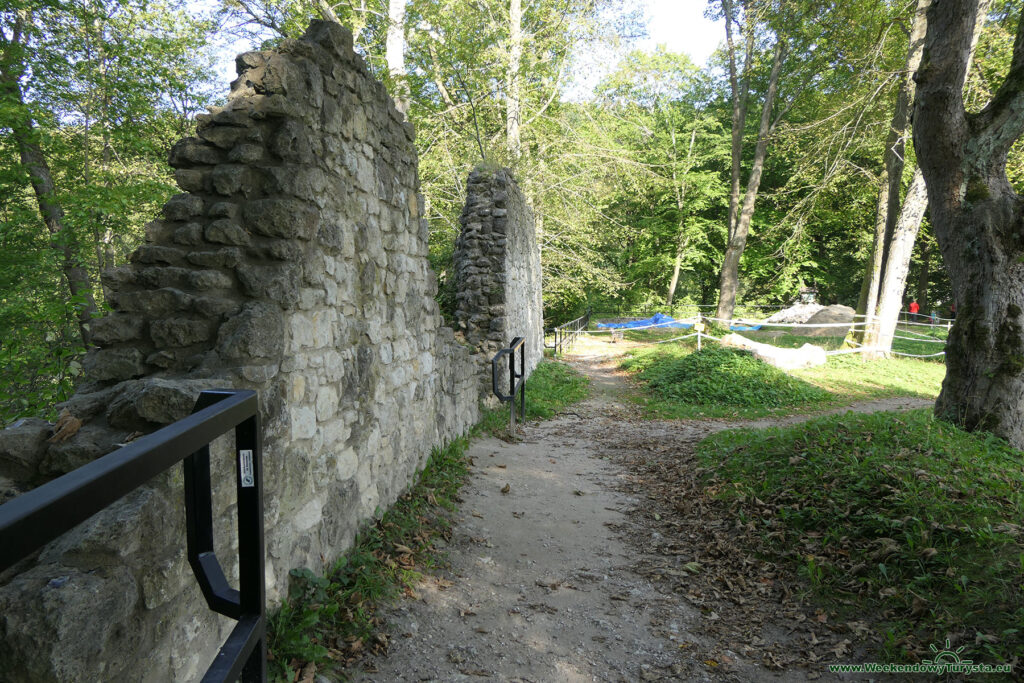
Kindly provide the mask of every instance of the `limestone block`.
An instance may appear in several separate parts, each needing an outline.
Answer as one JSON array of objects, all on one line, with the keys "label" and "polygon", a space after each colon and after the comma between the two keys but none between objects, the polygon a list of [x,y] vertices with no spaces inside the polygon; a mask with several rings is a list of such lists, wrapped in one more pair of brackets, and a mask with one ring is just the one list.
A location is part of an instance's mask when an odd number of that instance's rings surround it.
[{"label": "limestone block", "polygon": [[0,475],[12,480],[21,481],[32,479],[37,475],[38,466],[44,455],[47,447],[46,441],[52,433],[52,425],[44,420],[33,418],[23,418],[0,431]]},{"label": "limestone block", "polygon": [[169,319],[153,321],[150,325],[150,337],[158,348],[170,348],[187,346],[210,339],[211,334],[210,323],[206,320],[175,317]]},{"label": "limestone block", "polygon": [[316,412],[317,420],[322,422],[331,419],[336,414],[338,407],[338,395],[334,388],[330,386],[325,386],[318,389],[316,399]]},{"label": "limestone block", "polygon": [[189,252],[186,257],[187,261],[194,265],[207,268],[233,268],[239,264],[243,258],[243,253],[240,249],[233,247],[228,247],[210,251],[197,251]]},{"label": "limestone block", "polygon": [[184,138],[173,146],[169,155],[169,164],[176,169],[183,168],[189,168],[200,165],[215,165],[221,161],[222,153],[212,146],[197,138]]},{"label": "limestone block", "polygon": [[293,406],[289,408],[291,431],[291,438],[294,440],[312,438],[316,431],[316,415],[314,409],[308,406]]},{"label": "limestone block", "polygon": [[197,193],[205,192],[208,188],[209,175],[205,170],[180,168],[175,171],[175,180],[181,190],[186,192]]},{"label": "limestone block", "polygon": [[203,226],[196,222],[192,222],[176,229],[174,233],[173,240],[176,244],[187,245],[200,245],[203,241]]},{"label": "limestone block", "polygon": [[239,210],[237,203],[227,201],[213,203],[208,211],[209,218],[235,218],[238,216]]},{"label": "limestone block", "polygon": [[140,376],[145,374],[145,369],[142,352],[134,348],[113,348],[91,350],[86,356],[83,363],[83,369],[89,378],[98,381],[125,380]]},{"label": "limestone block", "polygon": [[242,312],[228,320],[220,327],[217,345],[217,352],[226,359],[274,358],[282,354],[284,347],[284,324],[283,315],[279,307],[264,302],[251,302],[244,305]]},{"label": "limestone block", "polygon": [[299,300],[299,278],[300,266],[291,262],[279,265],[253,265],[244,263],[236,268],[243,292],[249,296],[269,299],[286,306],[295,305]]},{"label": "limestone block", "polygon": [[138,339],[144,325],[144,319],[138,316],[121,313],[114,313],[105,317],[92,320],[89,324],[93,342],[98,345],[105,346]]},{"label": "limestone block", "polygon": [[305,202],[293,199],[263,199],[249,202],[244,206],[243,212],[246,223],[253,232],[272,237],[309,240],[316,234],[319,220],[319,213]]},{"label": "limestone block", "polygon": [[323,505],[321,500],[315,498],[307,503],[293,514],[291,518],[292,525],[297,532],[307,531],[319,524],[323,519]]},{"label": "limestone block", "polygon": [[135,383],[111,404],[106,416],[111,426],[128,430],[154,425],[166,425],[188,416],[192,411],[196,401],[203,390],[221,388],[225,387],[222,380],[173,380],[157,378],[149,378]]},{"label": "limestone block", "polygon": [[246,245],[250,243],[251,239],[249,234],[237,223],[230,219],[222,219],[211,222],[206,228],[205,235],[207,241],[218,244],[235,245]]},{"label": "limestone block", "polygon": [[259,190],[259,177],[257,173],[247,166],[242,164],[223,164],[217,166],[212,172],[212,186],[215,192],[222,195],[231,195],[238,193],[248,196]]}]

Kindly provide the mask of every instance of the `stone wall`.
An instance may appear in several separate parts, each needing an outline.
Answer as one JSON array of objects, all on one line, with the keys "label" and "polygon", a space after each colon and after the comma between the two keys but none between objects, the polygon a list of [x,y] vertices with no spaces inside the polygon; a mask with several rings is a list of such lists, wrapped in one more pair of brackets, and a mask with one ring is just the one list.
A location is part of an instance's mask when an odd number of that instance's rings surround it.
[{"label": "stone wall", "polygon": [[[86,359],[86,380],[64,408],[65,433],[40,420],[26,420],[0,434],[0,495],[11,495],[75,468],[136,437],[187,415],[201,389],[228,386],[258,390],[264,425],[268,602],[279,602],[294,566],[321,570],[349,546],[360,523],[394,501],[436,447],[461,434],[479,419],[480,355],[443,327],[435,300],[436,278],[429,268],[413,132],[352,48],[352,35],[337,25],[315,21],[301,41],[284,41],[277,51],[242,54],[227,107],[200,118],[197,136],[179,141],[169,156],[183,193],[169,200],[129,264],[105,275],[114,312],[92,325],[98,346]],[[38,557],[0,575],[0,679],[13,681],[74,680],[162,681],[198,679],[234,623],[208,611],[184,558],[185,537],[180,468],[175,468],[45,548]],[[499,227],[529,213],[523,202],[501,197],[515,185],[501,172],[470,201],[476,207],[493,201],[487,222],[504,251],[536,251],[529,235]],[[230,579],[235,572],[230,443],[214,448],[218,551]],[[498,321],[523,306],[540,316],[527,289],[540,284],[533,266],[515,266],[507,279],[512,297],[488,299],[489,326],[506,334]]]},{"label": "stone wall", "polygon": [[[470,174],[467,184],[467,202],[460,218],[462,230],[457,239],[453,256],[456,288],[456,319],[459,330],[479,354],[479,362],[489,370],[490,359],[497,350],[508,345],[514,337],[526,337],[527,373],[532,372],[543,355],[543,310],[542,306],[540,252],[536,237],[533,213],[509,170],[479,167]],[[489,372],[482,372],[484,394],[491,391]]]}]

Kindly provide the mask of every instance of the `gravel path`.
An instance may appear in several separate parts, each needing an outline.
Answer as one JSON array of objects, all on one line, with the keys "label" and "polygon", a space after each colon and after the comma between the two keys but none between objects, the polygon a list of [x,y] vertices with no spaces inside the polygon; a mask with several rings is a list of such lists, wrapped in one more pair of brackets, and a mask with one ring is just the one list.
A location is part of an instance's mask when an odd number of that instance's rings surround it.
[{"label": "gravel path", "polygon": [[[526,425],[517,444],[491,438],[474,441],[468,452],[474,464],[447,552],[450,567],[417,586],[415,599],[405,599],[381,612],[392,636],[389,654],[365,660],[357,671],[348,672],[356,681],[631,681],[660,680],[707,681],[781,681],[834,680],[819,666],[792,668],[782,653],[806,649],[807,641],[826,649],[842,641],[843,629],[803,629],[808,617],[800,609],[748,612],[758,600],[722,599],[722,605],[710,604],[705,597],[719,592],[688,587],[686,572],[670,569],[689,557],[703,557],[707,540],[679,538],[666,545],[663,530],[646,522],[661,517],[623,461],[638,455],[627,450],[657,447],[684,454],[712,431],[740,425],[721,421],[662,422],[639,419],[634,404],[620,400],[629,385],[605,358],[578,358],[574,364],[592,378],[591,397],[554,420]],[[905,399],[854,406],[856,410],[907,409],[924,403]],[[857,646],[847,638],[831,661],[856,661]],[[808,419],[803,416],[741,424],[763,426]]]}]

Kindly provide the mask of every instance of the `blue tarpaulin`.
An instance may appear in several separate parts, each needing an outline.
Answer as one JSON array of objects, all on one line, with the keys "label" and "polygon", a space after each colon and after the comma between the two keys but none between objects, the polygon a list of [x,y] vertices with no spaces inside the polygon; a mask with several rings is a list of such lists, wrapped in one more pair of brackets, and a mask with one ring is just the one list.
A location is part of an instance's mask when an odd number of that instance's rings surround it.
[{"label": "blue tarpaulin", "polygon": [[659,328],[676,328],[687,329],[692,328],[693,323],[686,323],[676,321],[671,317],[661,313],[656,313],[650,318],[621,323],[600,323],[596,326],[600,329],[621,329],[640,328],[656,326]]},{"label": "blue tarpaulin", "polygon": [[742,324],[734,324],[730,326],[730,330],[735,331],[755,331],[761,329],[761,325],[759,324],[746,325]]}]

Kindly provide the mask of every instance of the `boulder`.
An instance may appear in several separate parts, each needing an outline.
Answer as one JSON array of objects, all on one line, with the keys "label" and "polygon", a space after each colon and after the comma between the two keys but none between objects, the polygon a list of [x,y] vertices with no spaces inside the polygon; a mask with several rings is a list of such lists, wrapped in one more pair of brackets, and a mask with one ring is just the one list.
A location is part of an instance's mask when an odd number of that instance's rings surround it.
[{"label": "boulder", "polygon": [[724,346],[744,349],[753,352],[754,357],[768,364],[783,370],[791,370],[818,366],[824,364],[827,359],[826,351],[821,347],[809,344],[805,344],[798,349],[776,347],[772,345],[754,341],[737,334],[727,334],[722,339],[720,343]]},{"label": "boulder", "polygon": [[805,323],[815,314],[826,307],[816,303],[796,303],[788,308],[778,311],[766,319],[765,322],[772,323],[787,323],[792,324],[796,323],[800,324]]},{"label": "boulder", "polygon": [[[855,318],[855,310],[851,307],[837,304],[826,307],[813,314],[805,323],[810,325],[819,324],[823,327],[814,327],[804,328],[798,333],[809,336],[845,336],[848,332]],[[840,323],[846,326],[835,325]]]}]

